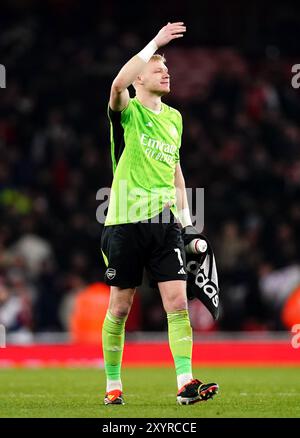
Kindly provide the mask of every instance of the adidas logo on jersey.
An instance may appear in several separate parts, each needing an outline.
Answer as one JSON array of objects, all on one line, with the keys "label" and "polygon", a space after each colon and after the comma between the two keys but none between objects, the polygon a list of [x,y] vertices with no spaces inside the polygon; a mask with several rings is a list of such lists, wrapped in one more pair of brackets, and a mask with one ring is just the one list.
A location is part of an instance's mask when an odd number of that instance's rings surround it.
[{"label": "adidas logo on jersey", "polygon": [[178,271],[178,274],[186,274],[186,273],[183,267]]}]

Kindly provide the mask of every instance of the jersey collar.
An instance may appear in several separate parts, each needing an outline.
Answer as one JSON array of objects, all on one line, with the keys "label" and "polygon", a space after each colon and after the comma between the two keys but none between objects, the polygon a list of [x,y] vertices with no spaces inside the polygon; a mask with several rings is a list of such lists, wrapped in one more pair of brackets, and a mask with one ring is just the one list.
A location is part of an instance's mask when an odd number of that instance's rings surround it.
[{"label": "jersey collar", "polygon": [[134,98],[138,103],[140,105],[152,114],[156,116],[158,116],[162,114],[164,110],[164,105],[162,101],[161,103],[161,111],[158,113],[154,112],[153,110],[148,107],[144,105],[138,100],[136,96]]}]

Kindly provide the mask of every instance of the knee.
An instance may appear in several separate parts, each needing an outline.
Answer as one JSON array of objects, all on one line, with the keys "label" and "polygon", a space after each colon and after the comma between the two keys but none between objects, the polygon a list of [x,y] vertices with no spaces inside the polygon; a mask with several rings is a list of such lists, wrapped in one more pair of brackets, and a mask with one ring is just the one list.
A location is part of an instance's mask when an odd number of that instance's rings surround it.
[{"label": "knee", "polygon": [[123,319],[127,317],[130,311],[133,301],[135,290],[121,291],[117,288],[112,287],[110,299],[109,308],[111,314],[117,318]]},{"label": "knee", "polygon": [[177,298],[171,301],[171,300],[165,303],[165,310],[167,313],[182,310],[187,310],[188,306],[187,305],[187,298],[185,297],[177,297]]},{"label": "knee", "polygon": [[114,305],[116,306],[112,306],[110,309],[111,314],[115,317],[121,319],[127,318],[129,313],[130,309],[131,306],[121,305]]}]

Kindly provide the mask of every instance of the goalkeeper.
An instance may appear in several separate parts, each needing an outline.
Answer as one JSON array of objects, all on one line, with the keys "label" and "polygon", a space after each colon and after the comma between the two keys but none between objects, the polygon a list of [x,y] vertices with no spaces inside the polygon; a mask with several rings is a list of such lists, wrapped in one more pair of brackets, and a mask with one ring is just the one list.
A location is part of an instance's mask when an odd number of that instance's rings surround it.
[{"label": "goalkeeper", "polygon": [[[141,285],[144,266],[153,281],[157,282],[163,305],[167,315],[169,342],[176,370],[178,391],[176,400],[180,404],[190,404],[210,398],[218,391],[218,385],[214,383],[206,384],[192,377],[192,330],[187,309],[185,253],[178,218],[182,227],[192,226],[188,205],[184,179],[180,165],[179,154],[182,132],[182,118],[179,111],[161,102],[161,98],[170,92],[170,77],[165,58],[155,52],[173,40],[184,36],[186,28],[182,21],[165,25],[147,46],[125,64],[112,83],[108,109],[111,132],[111,152],[114,175],[108,211],[101,238],[101,247],[106,266],[105,281],[111,287],[109,307],[103,324],[102,339],[107,384],[104,404],[124,404],[121,376],[121,364],[124,345],[125,323],[131,308],[137,286]],[[130,98],[128,88],[132,84],[136,92],[135,98]]]}]

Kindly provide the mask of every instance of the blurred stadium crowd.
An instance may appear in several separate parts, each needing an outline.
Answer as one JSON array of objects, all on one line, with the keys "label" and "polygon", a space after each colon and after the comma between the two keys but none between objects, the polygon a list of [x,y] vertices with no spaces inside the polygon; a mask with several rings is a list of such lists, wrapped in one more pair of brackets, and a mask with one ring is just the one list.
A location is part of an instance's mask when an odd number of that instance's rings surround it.
[{"label": "blurred stadium crowd", "polygon": [[[159,26],[158,22],[147,25],[147,33],[114,23],[114,1],[107,11],[82,23],[80,10],[70,6],[68,2],[57,2],[47,13],[21,10],[8,10],[1,18],[0,61],[7,68],[7,89],[0,89],[0,322],[11,331],[25,329],[36,332],[67,330],[66,304],[83,286],[103,279],[104,267],[100,250],[101,225],[96,222],[97,189],[111,185],[109,130],[106,109],[111,81],[124,62],[142,48]],[[286,298],[300,282],[300,93],[291,86],[291,60],[271,44],[259,57],[233,48],[212,47],[190,46],[188,40],[164,50],[172,80],[172,93],[165,101],[180,110],[185,121],[181,160],[187,187],[205,187],[205,232],[214,246],[221,284],[222,316],[216,327],[221,330],[274,330],[283,328],[280,318],[280,310]],[[166,325],[158,294],[145,288],[140,295],[141,316],[140,330],[162,330]],[[196,316],[202,312],[196,306],[193,312],[196,328],[207,329],[213,327],[210,322],[197,326]],[[197,18],[191,15],[187,26],[197,28]]]}]

